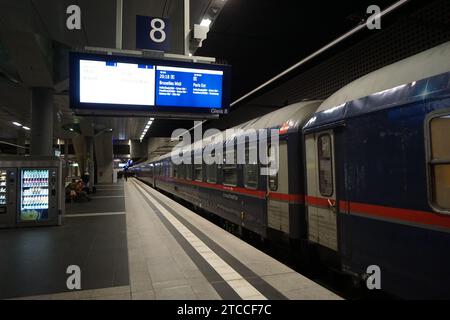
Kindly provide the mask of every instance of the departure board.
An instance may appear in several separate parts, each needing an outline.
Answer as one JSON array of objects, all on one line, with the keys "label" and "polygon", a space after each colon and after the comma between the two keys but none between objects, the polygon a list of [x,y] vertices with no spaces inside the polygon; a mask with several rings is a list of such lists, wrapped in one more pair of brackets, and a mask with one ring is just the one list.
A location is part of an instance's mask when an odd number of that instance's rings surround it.
[{"label": "departure board", "polygon": [[140,58],[120,57],[86,54],[72,54],[71,59],[71,108],[79,109],[136,110],[154,112],[176,112],[226,114],[229,104],[229,89],[230,67],[221,65],[203,64],[161,60],[158,61]]}]

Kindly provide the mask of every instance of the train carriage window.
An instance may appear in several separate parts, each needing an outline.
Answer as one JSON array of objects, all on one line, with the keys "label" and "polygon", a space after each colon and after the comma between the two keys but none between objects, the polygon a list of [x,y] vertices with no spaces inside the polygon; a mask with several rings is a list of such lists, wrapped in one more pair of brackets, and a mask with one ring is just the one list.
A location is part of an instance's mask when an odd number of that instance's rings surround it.
[{"label": "train carriage window", "polygon": [[192,180],[192,164],[187,164],[186,167],[186,179],[188,180]]},{"label": "train carriage window", "polygon": [[[217,181],[217,164],[215,163],[213,164],[207,165],[207,172],[206,170],[207,178],[207,182],[212,183],[216,183]],[[213,150],[211,154],[212,157],[215,157],[215,150]]]},{"label": "train carriage window", "polygon": [[318,164],[319,172],[319,190],[322,196],[326,196],[328,197],[333,195],[333,183],[332,160],[332,140],[330,134],[324,134],[318,137],[318,154],[319,166]]},{"label": "train carriage window", "polygon": [[225,159],[224,157],[225,162],[222,169],[223,177],[223,184],[225,185],[232,186],[236,186],[237,184],[237,155],[234,149],[232,150],[234,151],[228,151],[228,149],[225,153]]},{"label": "train carriage window", "polygon": [[203,165],[202,150],[197,150],[194,154],[194,174],[193,179],[197,181],[203,181]]},{"label": "train carriage window", "polygon": [[217,165],[215,164],[210,164],[212,165],[207,165],[207,182],[212,183],[216,183],[217,181]]},{"label": "train carriage window", "polygon": [[172,171],[172,175],[170,175],[174,178],[177,178],[178,176],[178,166],[172,163],[171,166]]},{"label": "train carriage window", "polygon": [[[275,174],[269,175],[268,184],[269,182],[269,187],[270,191],[277,191],[278,189],[278,169]],[[272,151],[272,147],[270,144],[268,147],[268,157],[270,157]],[[270,161],[268,167],[272,167],[272,163],[271,165]]]},{"label": "train carriage window", "polygon": [[194,167],[194,177],[196,181],[201,181],[203,180],[202,173],[202,164],[195,164]]},{"label": "train carriage window", "polygon": [[187,167],[183,164],[180,164],[178,167],[178,178],[183,179],[185,179],[185,167]]},{"label": "train carriage window", "polygon": [[259,175],[258,174],[257,151],[257,146],[249,146],[249,143],[246,144],[245,153],[244,178],[244,184],[246,188],[253,189],[258,189],[258,179]]},{"label": "train carriage window", "polygon": [[437,117],[430,120],[430,151],[429,166],[431,181],[431,203],[439,209],[448,211],[450,208],[450,115],[445,115],[447,116]]}]

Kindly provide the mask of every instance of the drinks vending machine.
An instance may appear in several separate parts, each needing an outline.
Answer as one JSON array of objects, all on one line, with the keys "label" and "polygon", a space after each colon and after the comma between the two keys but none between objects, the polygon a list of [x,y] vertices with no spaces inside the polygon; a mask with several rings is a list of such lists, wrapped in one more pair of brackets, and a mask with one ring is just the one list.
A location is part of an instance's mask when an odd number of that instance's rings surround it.
[{"label": "drinks vending machine", "polygon": [[15,217],[14,213],[16,210],[16,182],[17,170],[13,168],[0,168],[0,227],[11,227],[15,226]]},{"label": "drinks vending machine", "polygon": [[64,212],[64,187],[62,183],[62,164],[60,159],[55,157],[0,157],[0,227],[29,226],[57,225],[62,223],[62,219]]}]

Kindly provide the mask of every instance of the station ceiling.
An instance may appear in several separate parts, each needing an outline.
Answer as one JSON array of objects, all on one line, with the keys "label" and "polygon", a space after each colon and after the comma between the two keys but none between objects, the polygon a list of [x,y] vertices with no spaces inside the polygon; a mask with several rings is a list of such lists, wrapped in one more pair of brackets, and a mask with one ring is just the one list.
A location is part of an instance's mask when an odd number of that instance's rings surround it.
[{"label": "station ceiling", "polygon": [[[69,108],[67,85],[67,54],[69,50],[86,46],[99,47],[115,47],[116,0],[0,0],[0,138],[16,138],[18,129],[12,125],[10,121],[17,121],[30,126],[30,93],[27,87],[45,84],[49,77],[55,79],[55,138],[69,138],[73,134],[61,127],[76,123],[94,126],[95,131],[112,128],[116,139],[138,139],[148,119],[144,118],[85,118],[74,116]],[[366,10],[369,5],[373,4],[373,0],[346,1],[232,0],[191,0],[190,14],[191,24],[199,23],[207,10],[214,1],[226,1],[225,6],[213,24],[207,38],[195,54],[216,57],[218,61],[231,64],[233,68],[232,101],[241,96],[354,27],[367,17]],[[135,16],[139,14],[172,18],[176,25],[182,23],[182,0],[125,0],[123,12],[123,49],[135,49]],[[268,112],[281,107],[285,92],[280,91],[272,96],[236,106],[240,110],[219,121],[210,123],[222,128]],[[160,119],[154,122],[147,136],[169,136],[175,128],[192,128],[193,121],[177,121]],[[71,4],[78,4],[82,9],[82,30],[78,32],[68,31],[65,27],[65,8]],[[326,55],[319,57],[308,68],[319,64],[332,55],[354,45],[361,37],[344,43]],[[53,69],[46,68],[49,59],[41,53],[53,49]],[[380,0],[376,2],[382,9],[398,1],[396,0]],[[181,53],[182,47],[174,46],[175,53]],[[251,98],[256,99],[267,92],[263,91]],[[416,3],[428,1],[409,0]]]},{"label": "station ceiling", "polygon": [[[69,138],[74,134],[61,128],[71,124],[92,124],[96,132],[106,128],[114,128],[114,139],[138,139],[148,119],[144,118],[90,118],[74,116],[69,108],[68,93],[68,52],[72,49],[80,49],[86,46],[95,47],[115,48],[116,12],[116,0],[0,0],[0,139],[16,139],[18,130],[22,130],[12,125],[12,121],[17,121],[27,126],[31,126],[31,115],[30,104],[31,94],[28,86],[48,86],[49,79],[53,79],[56,91],[55,104],[54,135],[59,138]],[[135,50],[135,15],[160,16],[171,19],[173,28],[183,29],[183,0],[124,0],[123,5],[123,49]],[[72,4],[80,5],[82,17],[82,29],[78,31],[69,31],[66,27],[66,8]],[[191,0],[190,15],[191,25],[200,23],[205,12],[211,4],[211,0]],[[182,38],[173,40],[172,50],[176,53],[183,53],[183,33],[174,33]],[[193,121],[189,121],[185,126],[190,126]]]}]

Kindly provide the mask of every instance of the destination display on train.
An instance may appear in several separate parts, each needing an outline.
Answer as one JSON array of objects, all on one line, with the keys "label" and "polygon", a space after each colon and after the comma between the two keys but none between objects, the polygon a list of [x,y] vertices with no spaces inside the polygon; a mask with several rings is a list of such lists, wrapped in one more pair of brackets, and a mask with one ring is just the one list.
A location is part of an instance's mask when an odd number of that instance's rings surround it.
[{"label": "destination display on train", "polygon": [[167,110],[173,111],[179,109],[188,112],[226,113],[229,102],[229,85],[226,85],[226,81],[229,77],[229,66],[225,66],[176,62],[172,64],[168,61],[153,61],[146,59],[116,58],[106,57],[102,59],[98,56],[91,58],[82,56],[78,59],[72,59],[71,64],[71,108],[80,109],[137,110],[157,112]]}]

